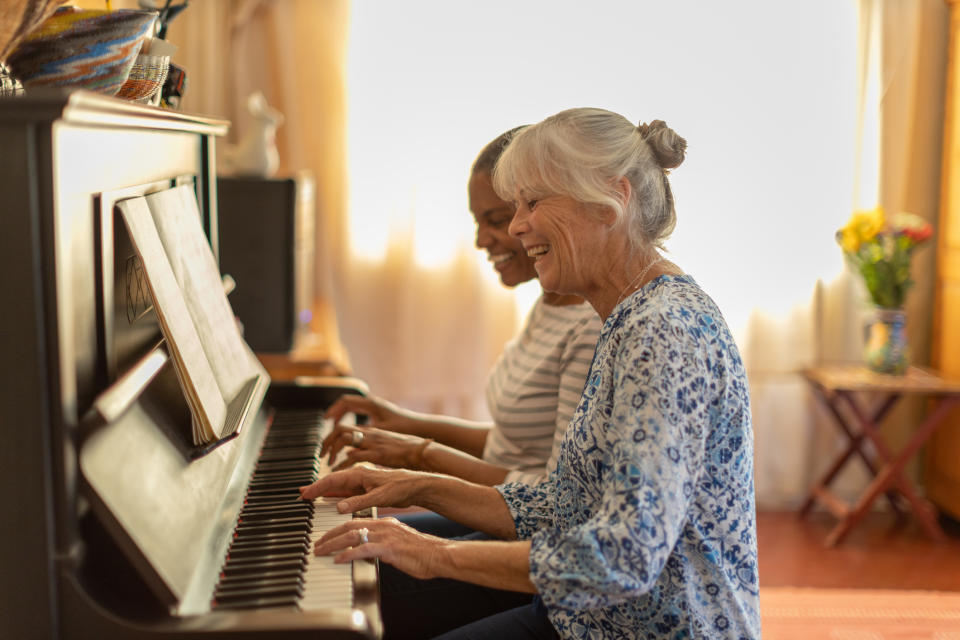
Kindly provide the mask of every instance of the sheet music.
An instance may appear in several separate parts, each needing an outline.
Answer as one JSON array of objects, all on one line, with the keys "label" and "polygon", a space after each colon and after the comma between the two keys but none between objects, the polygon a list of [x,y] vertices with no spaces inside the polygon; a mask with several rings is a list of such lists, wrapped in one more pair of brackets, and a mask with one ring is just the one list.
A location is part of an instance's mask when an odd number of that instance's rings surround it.
[{"label": "sheet music", "polygon": [[199,209],[193,188],[187,184],[145,196],[170,264],[182,291],[208,360],[225,399],[229,402],[256,373],[252,360],[253,356],[241,337],[234,315],[224,292],[220,273],[211,249],[202,228]]},{"label": "sheet music", "polygon": [[194,440],[198,440],[197,426],[202,430],[200,441],[211,439],[222,430],[227,410],[226,402],[203,347],[202,338],[198,333],[160,238],[150,210],[143,197],[119,201],[117,207],[124,219],[132,241],[141,259],[163,334],[167,340],[168,349],[190,406],[195,425]]}]

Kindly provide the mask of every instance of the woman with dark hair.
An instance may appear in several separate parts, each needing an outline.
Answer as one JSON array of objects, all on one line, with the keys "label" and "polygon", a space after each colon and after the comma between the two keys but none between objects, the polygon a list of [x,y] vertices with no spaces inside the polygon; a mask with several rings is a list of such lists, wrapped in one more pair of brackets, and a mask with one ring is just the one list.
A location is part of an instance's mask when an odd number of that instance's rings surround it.
[{"label": "woman with dark hair", "polygon": [[[537,486],[514,483],[488,487],[453,478],[413,471],[356,468],[334,473],[300,490],[305,499],[323,495],[347,496],[337,506],[345,513],[371,506],[421,505],[499,540],[446,540],[417,532],[393,519],[356,519],[327,533],[316,545],[316,554],[335,554],[336,563],[378,556],[383,562],[382,602],[387,638],[617,638],[760,638],[751,418],[747,377],[733,338],[717,306],[695,281],[661,253],[677,218],[667,173],[685,159],[686,142],[660,120],[636,126],[618,114],[594,108],[563,111],[518,133],[497,163],[493,182],[498,193],[518,206],[509,230],[532,258],[544,289],[584,297],[605,321],[584,391],[562,443],[555,472]],[[531,604],[512,604],[508,594],[536,593]]]}]

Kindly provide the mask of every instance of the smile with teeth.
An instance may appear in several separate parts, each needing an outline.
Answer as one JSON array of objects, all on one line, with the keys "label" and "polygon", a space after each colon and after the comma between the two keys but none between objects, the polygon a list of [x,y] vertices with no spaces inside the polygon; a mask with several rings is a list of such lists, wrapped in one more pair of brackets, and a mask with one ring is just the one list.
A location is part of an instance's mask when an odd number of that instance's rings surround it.
[{"label": "smile with teeth", "polygon": [[496,265],[501,263],[512,258],[515,254],[512,252],[508,253],[496,254],[490,254],[488,258],[490,262]]},{"label": "smile with teeth", "polygon": [[537,246],[528,247],[526,250],[528,256],[532,258],[536,258],[541,256],[547,253],[549,249],[548,245],[535,245]]}]

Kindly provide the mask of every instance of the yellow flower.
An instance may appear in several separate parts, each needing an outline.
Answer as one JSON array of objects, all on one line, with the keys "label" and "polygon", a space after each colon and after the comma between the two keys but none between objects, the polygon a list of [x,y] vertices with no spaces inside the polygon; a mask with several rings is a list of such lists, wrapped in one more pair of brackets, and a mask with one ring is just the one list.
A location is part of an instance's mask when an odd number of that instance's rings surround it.
[{"label": "yellow flower", "polygon": [[837,233],[837,239],[844,251],[851,253],[855,253],[859,248],[860,241],[855,231],[849,227],[845,227]]},{"label": "yellow flower", "polygon": [[838,241],[845,251],[852,253],[858,251],[861,245],[874,239],[883,229],[885,222],[883,207],[879,206],[874,209],[854,212],[846,226],[842,228],[838,234]]}]

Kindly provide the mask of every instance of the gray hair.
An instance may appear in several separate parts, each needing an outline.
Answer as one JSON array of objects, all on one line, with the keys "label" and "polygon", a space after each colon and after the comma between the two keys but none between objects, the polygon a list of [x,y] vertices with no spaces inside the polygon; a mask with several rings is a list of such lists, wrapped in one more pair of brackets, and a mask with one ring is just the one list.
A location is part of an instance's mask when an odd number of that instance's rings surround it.
[{"label": "gray hair", "polygon": [[[687,142],[660,120],[636,126],[619,114],[596,108],[578,108],[563,111],[517,133],[501,155],[493,174],[493,185],[500,198],[510,201],[522,192],[527,199],[554,195],[566,195],[580,202],[605,206],[612,209],[620,222],[626,224],[631,244],[636,249],[651,246],[661,247],[675,228],[676,216],[673,197],[667,176],[668,172],[683,162]],[[623,176],[630,182],[633,192],[625,204],[615,185]]]}]

